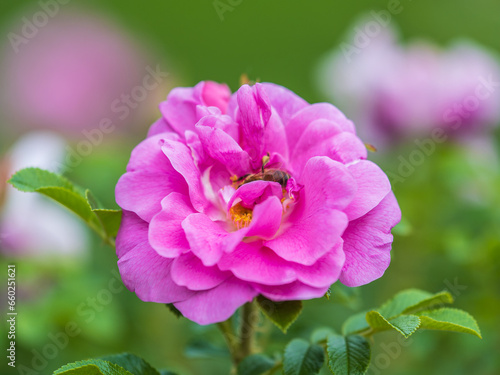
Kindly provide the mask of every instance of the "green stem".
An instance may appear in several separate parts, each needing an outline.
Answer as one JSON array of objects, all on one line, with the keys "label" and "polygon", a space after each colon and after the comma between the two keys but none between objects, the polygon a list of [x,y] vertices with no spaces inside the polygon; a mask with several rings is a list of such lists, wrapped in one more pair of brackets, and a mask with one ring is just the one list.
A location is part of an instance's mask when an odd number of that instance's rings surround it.
[{"label": "green stem", "polygon": [[227,343],[233,364],[231,371],[231,374],[236,374],[236,367],[246,357],[254,353],[254,349],[255,329],[258,322],[259,314],[257,307],[253,302],[243,305],[241,312],[241,320],[239,333],[239,337],[235,334],[231,318],[223,322],[217,324]]},{"label": "green stem", "polygon": [[248,303],[243,306],[241,315],[240,332],[240,346],[239,351],[238,362],[250,355],[254,352],[255,329],[258,322],[259,313],[256,305],[253,301]]},{"label": "green stem", "polygon": [[281,361],[277,361],[274,366],[269,370],[267,374],[270,375],[274,374],[275,373],[281,369],[283,365],[283,362]]},{"label": "green stem", "polygon": [[218,328],[220,329],[228,346],[231,357],[234,364],[238,363],[237,359],[239,348],[239,340],[234,331],[232,323],[232,318],[230,318],[223,322],[217,323]]},{"label": "green stem", "polygon": [[374,328],[370,328],[372,327],[368,328],[359,332],[354,332],[353,334],[359,335],[364,337],[369,338],[374,334],[378,332],[373,329]]}]

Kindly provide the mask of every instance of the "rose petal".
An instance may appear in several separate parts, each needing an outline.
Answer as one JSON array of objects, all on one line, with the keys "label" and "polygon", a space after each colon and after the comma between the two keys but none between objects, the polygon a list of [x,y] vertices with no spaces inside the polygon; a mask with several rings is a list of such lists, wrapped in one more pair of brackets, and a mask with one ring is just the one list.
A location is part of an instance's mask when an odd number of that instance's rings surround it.
[{"label": "rose petal", "polygon": [[275,196],[271,196],[261,203],[256,205],[253,211],[252,220],[245,235],[249,237],[254,236],[258,236],[265,239],[272,238],[276,233],[280,227],[283,210],[280,199]]},{"label": "rose petal", "polygon": [[152,247],[156,250],[159,255],[170,258],[176,257],[189,250],[190,248],[183,229],[181,225],[182,221],[189,215],[195,212],[187,196],[177,193],[172,193],[162,200],[161,204],[162,210],[152,218],[149,228],[149,241]]},{"label": "rose petal", "polygon": [[207,267],[203,265],[199,258],[198,258],[192,253],[186,253],[173,260],[171,271],[171,276],[173,280],[177,285],[186,287],[191,290],[196,291],[211,289],[217,286],[226,280],[230,275],[230,273],[220,271],[217,266]]},{"label": "rose petal", "polygon": [[194,293],[183,287],[179,286],[173,282],[170,274],[171,270],[172,259],[162,257],[155,252],[148,243],[148,224],[133,213],[124,211],[121,226],[117,238],[117,253],[119,257],[118,264],[119,269],[123,282],[130,291],[135,292],[140,299],[147,302],[170,303],[182,301],[191,297]]},{"label": "rose petal", "polygon": [[311,265],[330,250],[340,241],[340,237],[347,226],[347,215],[341,211],[353,200],[355,192],[355,181],[343,165],[326,157],[313,157],[306,165],[300,181],[304,186],[300,193],[300,197],[287,221],[288,227],[276,238],[265,243],[269,247],[285,260],[292,261],[305,265]]},{"label": "rose petal", "polygon": [[365,145],[355,134],[347,132],[343,132],[330,139],[329,147],[329,151],[326,155],[335,160],[343,163],[344,164],[350,163],[354,161],[367,158],[367,150]]},{"label": "rose petal", "polygon": [[327,103],[317,103],[306,107],[296,113],[290,120],[286,127],[287,139],[290,150],[294,150],[296,144],[301,137],[304,131],[310,123],[316,120],[323,119],[328,120],[336,124],[341,130],[354,133],[354,126],[352,122],[346,118],[342,112],[332,105]]},{"label": "rose petal", "polygon": [[285,127],[295,113],[309,105],[305,100],[286,88],[272,83],[259,83],[264,89],[272,107],[275,109]]},{"label": "rose petal", "polygon": [[147,136],[148,138],[159,134],[165,133],[174,132],[174,130],[166,121],[163,117],[162,117],[153,123],[149,129]]},{"label": "rose petal", "polygon": [[204,126],[208,121],[214,118],[207,116],[201,119],[196,128],[204,148],[211,157],[225,165],[230,172],[238,176],[241,176],[250,170],[250,160],[249,156],[232,137],[222,130],[214,127]]},{"label": "rose petal", "polygon": [[182,176],[173,168],[171,163],[162,151],[160,144],[165,138],[163,134],[148,138],[142,142],[133,150],[131,158],[127,168],[128,172],[123,175],[118,182],[115,189],[116,201],[119,206],[125,210],[134,212],[146,221],[150,221],[153,216],[161,210],[161,200],[173,191],[188,194],[188,186]]},{"label": "rose petal", "polygon": [[292,153],[291,163],[294,173],[300,175],[303,168],[309,159],[315,156],[329,156],[331,138],[340,133],[341,129],[333,122],[323,119],[313,121],[307,125],[300,138],[297,142]]},{"label": "rose petal", "polygon": [[189,188],[189,194],[193,207],[199,212],[206,212],[208,209],[210,204],[204,195],[200,172],[194,162],[190,149],[185,145],[183,143],[169,140],[165,140],[162,150],[168,158],[172,164],[173,168],[183,176]]},{"label": "rose petal", "polygon": [[338,280],[345,258],[341,243],[337,244],[333,249],[311,266],[306,266],[293,262],[289,262],[278,256],[269,248],[263,246],[260,241],[256,241],[251,243],[246,243],[242,242],[232,253],[224,255],[218,263],[220,270],[229,270],[238,278],[250,282],[267,285],[280,285],[287,284],[298,281],[315,288],[321,288],[328,287]]},{"label": "rose petal", "polygon": [[233,205],[236,200],[241,200],[242,204],[248,208],[253,208],[256,204],[261,202],[271,196],[277,196],[280,200],[283,196],[283,190],[280,184],[276,182],[270,181],[257,180],[241,185],[236,191],[229,201],[227,209],[228,211]]},{"label": "rose petal", "polygon": [[382,200],[391,190],[391,186],[388,178],[382,170],[377,165],[370,161],[363,160],[347,166],[349,171],[355,179],[358,187],[357,192],[353,200],[344,211],[347,214],[350,221],[354,220],[362,216],[378,205]]},{"label": "rose petal", "polygon": [[209,217],[203,214],[196,213],[190,215],[181,223],[192,251],[202,261],[205,266],[212,266],[216,264],[224,252],[231,252],[243,238],[244,233],[240,232],[236,232],[228,233],[222,226],[226,223],[212,221]]},{"label": "rose petal", "polygon": [[186,130],[194,130],[194,126],[198,119],[196,115],[196,106],[202,103],[202,93],[205,82],[201,82],[192,88],[179,87],[172,89],[167,97],[167,100],[161,103],[159,107],[163,117],[167,122],[178,134],[183,135]]},{"label": "rose petal", "polygon": [[221,84],[211,81],[205,81],[202,91],[202,97],[203,101],[206,106],[213,106],[219,108],[222,113],[226,113],[226,111],[231,94],[229,87],[225,84]]},{"label": "rose petal", "polygon": [[261,241],[256,241],[251,243],[240,243],[232,253],[224,255],[218,263],[219,267],[223,270],[229,270],[238,278],[246,281],[259,283],[269,285],[280,285],[290,283],[296,280],[296,275],[295,270],[288,266],[288,262],[279,257],[270,249],[263,246]]},{"label": "rose petal", "polygon": [[174,304],[177,309],[187,318],[201,325],[205,325],[214,323],[224,321],[231,317],[238,308],[244,304],[251,301],[257,295],[257,291],[247,283],[239,281],[235,278],[231,278],[212,289],[206,291],[198,292],[193,296],[187,300]]},{"label": "rose petal", "polygon": [[237,121],[240,125],[241,133],[243,138],[240,143],[244,149],[248,152],[253,162],[252,167],[259,168],[262,163],[261,159],[264,155],[264,142],[265,128],[271,116],[272,111],[267,97],[263,89],[258,86],[251,87],[243,84],[237,92],[238,109],[236,117]]},{"label": "rose petal", "polygon": [[346,260],[339,280],[344,284],[351,287],[363,285],[368,283],[382,276],[389,265],[390,261],[390,253],[393,237],[390,231],[401,220],[401,212],[393,193],[391,191],[376,207],[365,215],[351,222],[343,235]]},{"label": "rose petal", "polygon": [[319,298],[325,295],[329,288],[330,287],[316,288],[304,284],[298,281],[287,284],[274,286],[255,284],[253,284],[254,288],[261,294],[267,298],[276,301],[305,300]]}]

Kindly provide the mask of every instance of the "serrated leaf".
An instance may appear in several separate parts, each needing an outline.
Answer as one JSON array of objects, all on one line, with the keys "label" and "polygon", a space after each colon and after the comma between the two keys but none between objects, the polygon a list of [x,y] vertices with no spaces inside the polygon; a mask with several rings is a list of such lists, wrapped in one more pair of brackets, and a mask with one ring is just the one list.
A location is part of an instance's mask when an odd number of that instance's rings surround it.
[{"label": "serrated leaf", "polygon": [[102,208],[94,197],[86,190],[72,183],[64,177],[48,171],[37,168],[27,168],[19,171],[14,174],[9,181],[14,187],[21,191],[28,192],[34,192],[42,194],[54,200],[73,212],[83,220],[105,240],[109,243],[114,244],[113,239],[116,235],[121,221],[121,210],[110,210]]},{"label": "serrated leaf", "polygon": [[53,375],[135,375],[121,367],[113,363],[100,359],[91,359],[76,362],[68,364],[54,371]]},{"label": "serrated leaf", "polygon": [[453,298],[449,293],[445,291],[434,294],[417,289],[409,289],[400,292],[381,306],[380,308],[376,309],[382,315],[387,318],[391,318],[404,313],[412,313],[416,311],[429,308],[436,305],[441,305],[445,303],[453,303]]},{"label": "serrated leaf", "polygon": [[94,214],[95,213],[99,220],[106,233],[110,237],[116,237],[121,223],[122,214],[122,210],[106,209],[93,209]]},{"label": "serrated leaf", "polygon": [[285,333],[292,323],[297,319],[300,314],[302,310],[302,301],[295,301],[275,302],[268,299],[260,295],[257,298],[257,302],[261,310],[267,318],[268,318],[279,328]]},{"label": "serrated leaf", "polygon": [[420,328],[423,329],[442,330],[472,334],[480,338],[482,338],[477,322],[470,314],[462,310],[451,308],[440,308],[442,309],[430,310],[419,313],[421,323]]},{"label": "serrated leaf", "polygon": [[334,334],[335,334],[335,331],[328,327],[322,327],[322,328],[315,329],[311,335],[310,340],[313,343],[327,342],[326,341],[329,335]]},{"label": "serrated leaf", "polygon": [[52,172],[38,168],[26,168],[16,172],[8,181],[18,190],[26,192],[36,192],[36,189],[43,187],[60,187],[72,191],[80,195],[84,196],[85,193],[83,189],[75,185],[68,180],[66,178]]},{"label": "serrated leaf", "polygon": [[284,375],[310,375],[317,374],[323,365],[324,361],[324,351],[322,347],[315,344],[311,344],[304,340],[300,339],[295,339],[288,344],[285,350],[283,364]]},{"label": "serrated leaf", "polygon": [[378,332],[394,329],[401,334],[406,338],[412,334],[419,328],[420,324],[420,320],[418,316],[414,315],[401,315],[392,319],[388,320],[382,316],[379,312],[375,311],[371,311],[366,314],[366,320],[375,333]]},{"label": "serrated leaf", "polygon": [[275,366],[275,361],[268,357],[264,355],[260,354],[256,354],[247,357],[240,362],[237,367],[237,375],[259,375],[263,374]]},{"label": "serrated leaf", "polygon": [[370,362],[371,352],[370,345],[364,337],[357,335],[350,335],[346,336],[336,335],[332,335],[328,337],[327,347],[327,351],[329,358],[329,365],[330,369],[334,375],[361,375],[366,373]]},{"label": "serrated leaf", "polygon": [[382,315],[387,318],[391,318],[397,316],[401,314],[407,309],[418,304],[427,299],[432,298],[432,294],[428,292],[416,289],[410,289],[399,292],[395,295],[389,300],[384,303],[380,308],[376,309]]},{"label": "serrated leaf", "polygon": [[431,308],[437,306],[445,304],[450,304],[454,302],[453,296],[447,291],[443,291],[433,295],[430,297],[423,300],[418,303],[408,307],[403,311],[404,314],[413,313]]},{"label": "serrated leaf", "polygon": [[125,369],[129,372],[134,375],[160,375],[159,372],[143,359],[139,357],[129,353],[123,353],[115,355],[102,357],[101,359],[112,363],[121,367]]},{"label": "serrated leaf", "polygon": [[365,330],[370,328],[366,320],[366,315],[369,311],[368,309],[367,311],[363,311],[352,316],[347,319],[344,323],[342,327],[342,335],[346,335]]},{"label": "serrated leaf", "polygon": [[36,168],[27,168],[19,171],[13,175],[9,181],[15,188],[25,192],[37,192],[45,195],[61,204],[73,212],[94,228],[99,225],[97,218],[93,212],[91,206],[87,200],[85,191],[73,184],[63,177],[48,171]]}]

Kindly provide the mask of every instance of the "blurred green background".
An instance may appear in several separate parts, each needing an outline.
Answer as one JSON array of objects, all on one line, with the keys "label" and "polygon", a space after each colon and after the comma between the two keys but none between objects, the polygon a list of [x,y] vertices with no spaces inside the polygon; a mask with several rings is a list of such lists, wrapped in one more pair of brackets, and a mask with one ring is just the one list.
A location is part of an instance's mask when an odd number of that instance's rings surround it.
[{"label": "blurred green background", "polygon": [[[403,222],[396,228],[391,265],[383,278],[349,293],[349,297],[334,298],[306,302],[304,312],[286,337],[273,327],[268,339],[270,354],[293,336],[308,337],[314,327],[326,325],[339,329],[345,318],[356,311],[379,305],[399,290],[414,287],[434,292],[448,288],[456,298],[456,307],[472,312],[481,327],[483,339],[452,333],[426,332],[413,336],[399,354],[391,356],[385,364],[384,347],[398,340],[396,334],[386,334],[376,338],[373,356],[375,367],[369,373],[408,375],[431,374],[500,374],[500,339],[499,330],[500,292],[500,173],[497,160],[490,164],[479,161],[456,145],[446,142],[404,181],[393,186],[403,212]],[[253,80],[270,81],[286,86],[310,102],[324,101],[314,84],[314,69],[320,56],[341,42],[353,21],[363,13],[387,8],[387,1],[255,1],[245,0],[219,18],[212,1],[170,1],[94,0],[77,3],[110,16],[151,49],[164,70],[171,72],[177,85],[192,86],[202,79],[226,82],[233,90],[237,89],[240,75],[245,72]],[[17,361],[29,366],[35,352],[41,352],[50,340],[49,334],[63,331],[67,322],[74,321],[81,330],[39,374],[49,374],[63,364],[85,358],[126,351],[142,356],[157,368],[167,368],[183,374],[222,374],[228,372],[229,360],[223,349],[223,341],[214,327],[202,327],[175,317],[162,305],[142,302],[125,289],[115,293],[101,292],[116,275],[116,257],[112,250],[93,238],[90,255],[85,261],[1,258],[1,270],[9,263],[17,264],[18,287],[24,289],[18,307]],[[458,37],[467,37],[500,53],[499,23],[500,3],[495,0],[400,1],[404,10],[392,20],[401,28],[404,39],[425,38],[444,46]],[[124,170],[132,148],[143,138],[156,113],[148,123],[137,124],[136,132],[107,139],[68,176],[91,190],[107,204],[114,204],[114,185]],[[30,14],[37,6],[35,2],[2,0],[0,7],[0,29],[5,38],[11,24]],[[402,145],[391,154],[371,154],[386,172],[397,170],[397,155],[407,156],[414,146]],[[2,127],[1,153],[5,152],[16,137],[16,133]],[[466,193],[472,190],[476,199],[470,199]],[[6,337],[2,330],[2,349]],[[500,144],[497,131],[496,146]]]}]

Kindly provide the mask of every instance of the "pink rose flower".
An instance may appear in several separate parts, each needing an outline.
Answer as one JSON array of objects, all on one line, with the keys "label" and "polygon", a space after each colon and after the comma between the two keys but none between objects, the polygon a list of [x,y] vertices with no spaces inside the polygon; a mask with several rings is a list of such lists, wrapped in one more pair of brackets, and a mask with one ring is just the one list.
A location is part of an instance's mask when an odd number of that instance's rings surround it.
[{"label": "pink rose flower", "polygon": [[[425,41],[412,42],[406,45],[399,43],[397,31],[389,27],[369,39],[368,45],[356,50],[347,48],[334,51],[324,58],[317,73],[318,84],[327,97],[339,104],[356,122],[364,126],[358,130],[366,141],[376,143],[429,135],[434,128],[439,127],[451,134],[469,136],[478,134],[500,122],[500,91],[497,84],[500,79],[500,66],[495,56],[487,50],[472,42],[458,41],[445,50]],[[353,30],[364,30],[366,19],[354,25]],[[345,39],[353,43],[354,35]]]},{"label": "pink rose flower", "polygon": [[[144,55],[126,33],[104,17],[81,11],[62,11],[45,26],[40,28],[33,38],[14,46],[10,43],[4,47],[3,67],[0,73],[3,83],[0,93],[1,104],[12,125],[30,128],[49,128],[74,135],[85,129],[97,128],[103,118],[110,118],[121,127],[133,121],[132,115],[123,120],[118,118],[116,109],[112,108],[113,103],[121,98],[121,94],[129,94],[132,88],[140,83],[145,71],[146,62],[140,56]],[[16,33],[22,35],[16,27]]]},{"label": "pink rose flower", "polygon": [[323,103],[311,105],[287,89],[270,83],[242,86],[232,97],[227,86],[209,82],[201,82],[193,88],[175,88],[160,106],[162,117],[152,127],[147,138],[133,150],[126,172],[116,186],[116,200],[125,212],[117,240],[118,264],[124,283],[144,301],[173,304],[186,317],[200,324],[208,324],[225,320],[240,306],[260,294],[275,301],[312,299],[323,296],[337,279],[349,286],[360,286],[381,277],[390,262],[391,230],[400,220],[400,211],[387,177],[379,167],[366,159],[366,147],[356,135],[353,123],[331,104]]}]

